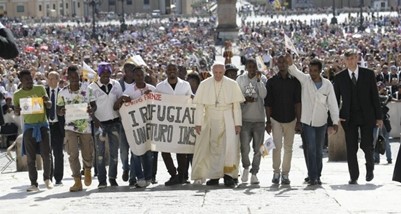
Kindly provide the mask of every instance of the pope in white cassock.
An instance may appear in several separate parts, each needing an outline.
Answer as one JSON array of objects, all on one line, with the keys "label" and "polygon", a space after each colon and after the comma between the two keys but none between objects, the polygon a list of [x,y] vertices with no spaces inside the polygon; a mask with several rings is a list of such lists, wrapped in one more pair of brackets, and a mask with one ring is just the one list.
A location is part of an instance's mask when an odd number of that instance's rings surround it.
[{"label": "pope in white cassock", "polygon": [[242,117],[240,103],[245,101],[242,93],[236,81],[234,81],[224,76],[225,70],[224,64],[220,63],[215,63],[212,67],[213,76],[201,82],[192,103],[196,104],[195,121],[195,126],[198,136],[195,146],[191,178],[195,180],[195,184],[202,184],[207,179],[211,179],[205,183],[208,185],[219,185],[219,179],[223,177],[225,186],[235,186],[233,178],[237,172],[239,152],[239,135],[242,123]]}]

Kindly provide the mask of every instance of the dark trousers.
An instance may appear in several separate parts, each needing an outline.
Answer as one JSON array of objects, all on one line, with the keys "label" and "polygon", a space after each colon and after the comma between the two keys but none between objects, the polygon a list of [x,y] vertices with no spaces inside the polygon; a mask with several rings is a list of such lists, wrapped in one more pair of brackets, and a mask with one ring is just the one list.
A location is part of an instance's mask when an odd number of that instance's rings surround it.
[{"label": "dark trousers", "polygon": [[48,129],[43,127],[42,126],[41,131],[42,142],[37,142],[32,136],[33,129],[29,129],[24,132],[23,137],[24,145],[27,157],[27,161],[29,176],[30,182],[31,180],[31,185],[38,185],[37,180],[38,175],[36,167],[36,154],[40,152],[43,162],[43,176],[44,180],[51,179],[51,161],[52,163],[51,155],[51,151],[50,147]]},{"label": "dark trousers", "polygon": [[401,147],[398,152],[398,153],[394,169],[393,177],[392,180],[395,181],[401,182]]},{"label": "dark trousers", "polygon": [[182,179],[185,174],[185,172],[187,169],[186,164],[187,166],[187,154],[176,154],[176,156],[178,165],[177,169],[175,166],[171,156],[171,153],[166,153],[162,152],[162,157],[168,171],[168,172],[172,178],[173,177],[177,175],[177,171],[178,173],[178,177],[179,175]]},{"label": "dark trousers", "polygon": [[153,161],[152,164],[152,179],[156,180],[157,169],[158,163],[158,152],[152,152]]},{"label": "dark trousers", "polygon": [[63,160],[64,155],[63,151],[64,137],[64,133],[60,133],[62,132],[58,123],[53,123],[55,124],[50,124],[50,142],[52,150],[53,156],[52,169],[51,173],[51,177],[54,177],[55,181],[60,181],[63,179],[64,165],[64,158]]},{"label": "dark trousers", "polygon": [[351,180],[357,180],[359,176],[359,170],[357,156],[357,152],[359,147],[358,145],[359,131],[360,129],[361,137],[360,148],[364,151],[365,155],[366,165],[366,171],[374,171],[374,165],[373,154],[374,150],[373,143],[373,128],[374,128],[372,124],[355,124],[357,123],[348,122],[350,123],[342,122],[345,133],[347,153],[347,157],[348,167],[350,175]]}]

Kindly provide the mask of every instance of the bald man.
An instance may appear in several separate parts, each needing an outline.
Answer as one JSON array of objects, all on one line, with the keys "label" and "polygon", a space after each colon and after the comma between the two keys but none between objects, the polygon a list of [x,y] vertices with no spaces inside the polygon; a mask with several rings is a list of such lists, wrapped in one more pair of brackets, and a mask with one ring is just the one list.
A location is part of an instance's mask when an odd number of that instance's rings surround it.
[{"label": "bald man", "polygon": [[46,91],[49,98],[52,103],[52,108],[47,110],[47,117],[49,121],[50,133],[50,142],[52,150],[53,155],[52,162],[52,166],[51,177],[55,179],[55,184],[58,185],[62,184],[63,175],[64,169],[64,162],[63,158],[64,156],[63,151],[63,147],[65,132],[64,126],[65,124],[65,120],[64,116],[57,115],[56,104],[57,97],[60,90],[58,86],[60,79],[59,73],[54,71],[50,71],[48,75],[47,80],[47,84]]}]

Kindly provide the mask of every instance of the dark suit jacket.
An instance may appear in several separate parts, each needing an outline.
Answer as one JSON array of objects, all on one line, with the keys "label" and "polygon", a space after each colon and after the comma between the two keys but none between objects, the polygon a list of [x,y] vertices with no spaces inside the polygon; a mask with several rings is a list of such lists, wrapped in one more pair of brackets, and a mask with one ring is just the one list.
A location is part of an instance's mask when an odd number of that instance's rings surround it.
[{"label": "dark suit jacket", "polygon": [[17,57],[19,53],[15,40],[10,30],[5,28],[1,28],[3,29],[0,29],[0,57],[4,58],[5,59],[11,59]]},{"label": "dark suit jacket", "polygon": [[[64,129],[65,123],[65,117],[63,116],[59,116],[56,111],[56,113],[58,121],[58,126],[59,124],[60,131],[62,134],[62,138],[64,138],[65,134],[65,127]],[[46,91],[48,95],[49,99],[51,99],[50,96],[51,98],[50,88],[48,87],[46,87]],[[46,114],[48,119],[50,120],[50,112],[47,108],[46,110]],[[58,88],[57,92],[61,91],[60,90],[60,88]],[[52,105],[56,105],[56,103],[52,103]],[[56,98],[55,97],[57,103],[57,96]]]},{"label": "dark suit jacket", "polygon": [[[362,114],[364,118],[364,123],[375,125],[376,120],[382,119],[382,112],[380,107],[378,91],[377,88],[375,75],[373,71],[367,68],[359,67],[358,73],[357,86],[357,91],[359,99],[358,102],[362,110]],[[347,123],[350,119],[351,101],[351,92],[352,82],[347,68],[336,75],[334,79],[334,87],[338,103],[342,101],[341,105],[340,114],[340,118],[345,119]]]}]

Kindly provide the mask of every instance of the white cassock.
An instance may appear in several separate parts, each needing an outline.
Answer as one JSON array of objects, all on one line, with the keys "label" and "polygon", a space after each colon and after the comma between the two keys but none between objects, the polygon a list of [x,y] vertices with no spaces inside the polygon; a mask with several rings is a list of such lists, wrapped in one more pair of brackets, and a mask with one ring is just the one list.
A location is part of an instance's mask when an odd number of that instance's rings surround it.
[{"label": "white cassock", "polygon": [[196,141],[194,153],[191,177],[192,180],[205,179],[216,179],[221,178],[226,174],[234,178],[237,177],[239,158],[239,136],[235,132],[235,126],[242,126],[242,117],[240,103],[245,101],[243,95],[237,82],[225,77],[220,82],[214,81],[216,80],[212,77],[201,82],[192,103],[196,104],[195,121],[195,125],[201,126],[201,132]]}]

